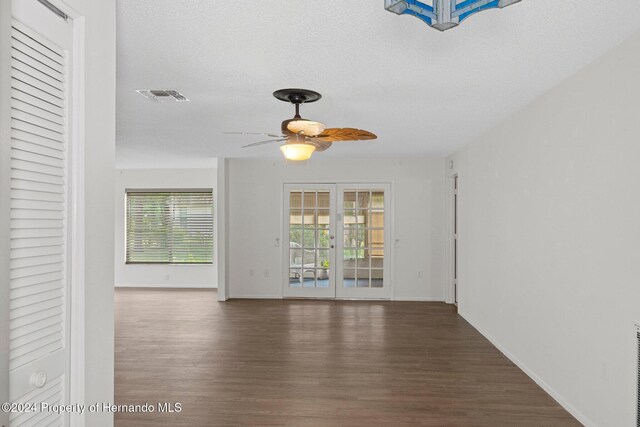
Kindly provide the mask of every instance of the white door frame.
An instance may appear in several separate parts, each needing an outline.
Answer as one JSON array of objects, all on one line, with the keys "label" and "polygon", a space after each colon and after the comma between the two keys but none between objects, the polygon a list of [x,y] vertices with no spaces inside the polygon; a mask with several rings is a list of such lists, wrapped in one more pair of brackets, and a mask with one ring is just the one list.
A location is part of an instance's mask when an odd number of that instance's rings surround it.
[{"label": "white door frame", "polygon": [[[445,210],[446,214],[445,223],[445,269],[446,273],[445,302],[451,304],[455,304],[456,294],[455,263],[454,230],[455,226],[454,221],[455,199],[454,194],[455,190],[455,181],[458,176],[458,172],[453,172],[447,175],[446,184],[446,203]],[[458,274],[457,283],[459,296],[460,283],[459,276],[459,264],[458,267]],[[458,215],[459,217],[460,194],[458,189]],[[460,246],[458,240],[458,261],[459,257]],[[458,187],[460,182],[458,178]]]}]

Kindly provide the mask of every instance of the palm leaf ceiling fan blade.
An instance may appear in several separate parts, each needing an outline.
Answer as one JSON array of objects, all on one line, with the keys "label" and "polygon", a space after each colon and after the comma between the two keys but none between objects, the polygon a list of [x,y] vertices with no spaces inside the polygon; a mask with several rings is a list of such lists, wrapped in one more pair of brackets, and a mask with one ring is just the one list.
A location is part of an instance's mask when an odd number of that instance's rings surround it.
[{"label": "palm leaf ceiling fan blade", "polygon": [[328,128],[323,131],[322,134],[315,136],[314,139],[327,142],[346,141],[373,140],[377,138],[377,136],[369,131],[352,128]]},{"label": "palm leaf ceiling fan blade", "polygon": [[261,141],[254,143],[242,146],[242,148],[247,148],[262,145],[277,142],[281,142],[286,141],[289,139],[287,138],[281,138],[279,139],[274,139]]}]

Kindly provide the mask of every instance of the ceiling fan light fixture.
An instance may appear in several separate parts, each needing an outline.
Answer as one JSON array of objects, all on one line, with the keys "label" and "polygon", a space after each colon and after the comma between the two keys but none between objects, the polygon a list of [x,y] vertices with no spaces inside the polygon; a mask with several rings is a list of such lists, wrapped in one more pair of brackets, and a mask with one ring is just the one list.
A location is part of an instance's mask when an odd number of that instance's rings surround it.
[{"label": "ceiling fan light fixture", "polygon": [[287,160],[298,161],[308,160],[316,149],[314,145],[306,143],[289,143],[281,146],[280,149],[284,155]]},{"label": "ceiling fan light fixture", "polygon": [[297,134],[301,134],[308,136],[315,136],[320,134],[326,129],[326,125],[320,122],[301,119],[303,120],[295,120],[288,123],[287,128],[290,131]]}]

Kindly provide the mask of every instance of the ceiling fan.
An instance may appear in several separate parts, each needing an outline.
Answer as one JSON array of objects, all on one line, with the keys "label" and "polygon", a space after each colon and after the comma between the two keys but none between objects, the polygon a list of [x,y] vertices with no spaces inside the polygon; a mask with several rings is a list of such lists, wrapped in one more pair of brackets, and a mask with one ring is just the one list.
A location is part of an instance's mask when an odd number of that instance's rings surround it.
[{"label": "ceiling fan", "polygon": [[241,148],[253,147],[276,142],[284,142],[280,148],[287,160],[308,160],[315,151],[325,151],[335,142],[366,140],[372,140],[378,137],[369,131],[352,128],[328,128],[322,123],[302,118],[299,113],[300,104],[316,102],[322,97],[320,93],[305,89],[286,88],[278,90],[273,93],[274,97],[282,101],[292,103],[295,107],[295,116],[291,119],[284,120],[281,125],[281,134],[242,132],[225,132],[225,134],[244,135],[266,135],[275,139],[261,141],[246,145]]}]

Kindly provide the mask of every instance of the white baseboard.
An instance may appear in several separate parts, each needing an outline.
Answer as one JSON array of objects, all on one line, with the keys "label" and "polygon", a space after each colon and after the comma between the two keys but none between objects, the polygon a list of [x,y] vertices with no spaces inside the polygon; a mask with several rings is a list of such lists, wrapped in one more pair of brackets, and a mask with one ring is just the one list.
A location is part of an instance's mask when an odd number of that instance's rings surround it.
[{"label": "white baseboard", "polygon": [[595,427],[596,425],[573,406],[554,389],[516,357],[495,339],[480,328],[471,320],[461,312],[458,314],[465,319],[470,324],[504,355],[527,375],[558,403],[582,424],[588,427]]},{"label": "white baseboard", "polygon": [[162,288],[185,289],[217,289],[217,286],[198,284],[168,284],[164,283],[160,284],[122,284],[116,283],[115,286],[117,288]]},{"label": "white baseboard", "polygon": [[395,297],[391,299],[393,300],[391,301],[396,301],[415,302],[445,302],[443,298],[429,297]]},{"label": "white baseboard", "polygon": [[282,299],[282,295],[232,295],[227,298],[228,299]]},{"label": "white baseboard", "polygon": [[[444,302],[443,298],[421,297],[399,297],[397,298],[392,298],[391,301],[419,302]],[[233,295],[228,297],[228,299],[285,299],[280,295]],[[366,301],[390,301],[387,299],[372,299],[350,298],[315,298],[322,300],[322,299],[331,300],[343,300]],[[314,300],[314,298],[307,298],[310,300]]]}]

